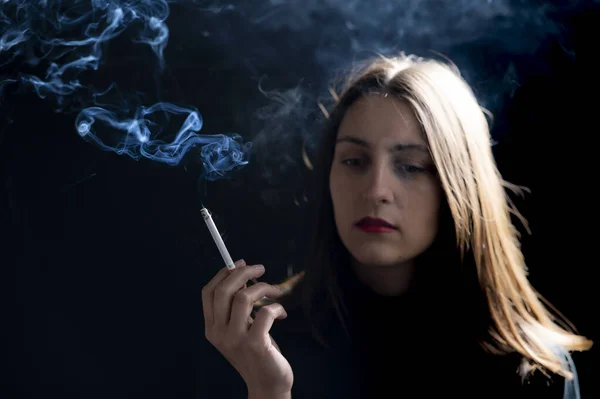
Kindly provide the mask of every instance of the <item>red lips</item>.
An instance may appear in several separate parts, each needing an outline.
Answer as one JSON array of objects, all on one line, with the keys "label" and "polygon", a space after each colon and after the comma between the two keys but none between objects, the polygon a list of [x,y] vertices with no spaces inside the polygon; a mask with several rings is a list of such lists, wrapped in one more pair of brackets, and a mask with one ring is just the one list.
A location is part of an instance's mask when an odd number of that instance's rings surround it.
[{"label": "red lips", "polygon": [[357,222],[355,226],[364,227],[384,227],[390,229],[396,229],[398,228],[389,222],[383,219],[377,218],[365,217]]}]

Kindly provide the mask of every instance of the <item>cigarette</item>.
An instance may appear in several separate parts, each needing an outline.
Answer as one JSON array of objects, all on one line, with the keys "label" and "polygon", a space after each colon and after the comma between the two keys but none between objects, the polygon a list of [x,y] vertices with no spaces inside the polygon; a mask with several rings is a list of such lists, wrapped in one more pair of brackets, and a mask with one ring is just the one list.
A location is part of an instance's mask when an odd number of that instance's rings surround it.
[{"label": "cigarette", "polygon": [[[235,269],[235,265],[228,251],[216,226],[211,216],[210,212],[206,208],[202,208],[201,213],[216,245],[230,273]],[[257,278],[250,279],[254,284],[258,283]]]},{"label": "cigarette", "polygon": [[224,261],[226,266],[230,271],[235,269],[235,265],[227,249],[217,228],[212,218],[210,212],[206,208],[202,208],[201,213],[207,226],[218,249]]}]

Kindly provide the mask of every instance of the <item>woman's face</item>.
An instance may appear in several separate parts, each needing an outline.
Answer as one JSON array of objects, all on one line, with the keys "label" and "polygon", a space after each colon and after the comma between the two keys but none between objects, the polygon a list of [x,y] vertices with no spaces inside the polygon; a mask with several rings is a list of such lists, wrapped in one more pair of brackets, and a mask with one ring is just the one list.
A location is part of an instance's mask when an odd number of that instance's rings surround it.
[{"label": "woman's face", "polygon": [[[330,193],[332,197],[335,221],[340,238],[356,262],[370,268],[397,266],[409,263],[431,245],[437,233],[438,219],[442,193],[426,143],[421,134],[419,123],[408,104],[393,98],[379,95],[371,95],[359,100],[350,107],[340,124],[330,175]],[[366,217],[383,219],[395,227],[386,229],[377,226],[358,223]]]}]

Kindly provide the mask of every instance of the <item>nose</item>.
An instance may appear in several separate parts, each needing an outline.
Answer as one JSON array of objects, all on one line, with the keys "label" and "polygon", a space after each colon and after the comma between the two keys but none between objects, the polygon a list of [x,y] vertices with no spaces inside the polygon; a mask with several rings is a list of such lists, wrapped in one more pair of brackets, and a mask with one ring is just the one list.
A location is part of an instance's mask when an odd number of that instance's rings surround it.
[{"label": "nose", "polygon": [[369,173],[366,174],[366,189],[364,193],[364,197],[367,202],[376,204],[387,203],[391,203],[393,200],[393,191],[391,187],[391,183],[393,178],[392,173],[389,168],[385,163],[381,162],[377,164],[374,163],[370,169]]}]

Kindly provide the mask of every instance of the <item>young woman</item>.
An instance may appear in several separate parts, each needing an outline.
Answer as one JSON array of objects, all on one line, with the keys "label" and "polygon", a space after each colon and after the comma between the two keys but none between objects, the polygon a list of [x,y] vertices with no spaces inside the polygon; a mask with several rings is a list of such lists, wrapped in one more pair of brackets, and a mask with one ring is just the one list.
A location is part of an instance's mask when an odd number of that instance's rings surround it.
[{"label": "young woman", "polygon": [[592,342],[576,333],[530,285],[512,216],[526,222],[512,205],[504,189],[519,189],[503,181],[494,162],[487,119],[469,86],[451,64],[402,55],[395,58],[377,57],[349,77],[328,119],[315,165],[316,197],[312,245],[303,273],[277,286],[262,283],[246,286],[247,281],[264,274],[264,268],[239,261],[233,273],[224,268],[204,287],[202,295],[207,338],[225,357],[245,381],[249,397],[263,398],[404,397],[578,397],[576,372],[569,352],[590,349]]}]

